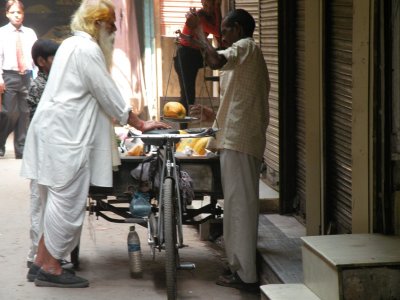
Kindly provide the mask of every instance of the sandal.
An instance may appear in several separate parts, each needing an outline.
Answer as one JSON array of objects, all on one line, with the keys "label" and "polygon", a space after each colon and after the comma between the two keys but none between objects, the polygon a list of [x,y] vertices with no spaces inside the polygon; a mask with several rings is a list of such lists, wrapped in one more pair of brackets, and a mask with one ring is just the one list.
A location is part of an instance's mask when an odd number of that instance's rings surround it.
[{"label": "sandal", "polygon": [[218,281],[217,279],[216,284],[221,286],[230,287],[254,293],[259,292],[259,283],[257,282],[253,283],[249,283],[243,282],[237,274],[236,271],[235,273],[223,275],[219,276]]}]

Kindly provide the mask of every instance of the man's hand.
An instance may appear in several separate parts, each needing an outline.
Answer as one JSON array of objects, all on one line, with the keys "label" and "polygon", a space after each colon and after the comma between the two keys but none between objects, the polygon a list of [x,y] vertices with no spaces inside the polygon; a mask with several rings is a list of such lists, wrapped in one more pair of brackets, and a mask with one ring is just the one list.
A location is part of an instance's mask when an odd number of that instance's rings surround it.
[{"label": "man's hand", "polygon": [[167,129],[172,127],[167,124],[162,122],[150,120],[151,121],[143,121],[143,124],[141,129],[137,128],[139,130],[143,132],[149,131],[155,129]]},{"label": "man's hand", "polygon": [[5,89],[5,84],[0,78],[0,94],[4,93]]},{"label": "man's hand", "polygon": [[209,107],[208,107],[201,105],[194,105],[190,107],[190,116],[200,119],[202,121],[213,121],[215,118],[215,114],[213,110]]},{"label": "man's hand", "polygon": [[197,12],[195,8],[190,8],[189,12],[187,12],[185,16],[186,18],[186,25],[191,29],[193,29],[199,26],[200,22],[200,18],[198,17]]},{"label": "man's hand", "polygon": [[205,48],[206,46],[205,44],[197,39],[193,38],[193,36],[184,34],[179,31],[175,33],[179,34],[179,38],[182,39],[186,41],[191,45],[195,47],[197,47],[201,49]]},{"label": "man's hand", "polygon": [[127,123],[131,126],[132,126],[138,130],[143,132],[155,129],[166,129],[171,128],[171,126],[165,123],[152,120],[148,121],[144,121],[140,119],[139,118],[134,112],[130,111]]}]

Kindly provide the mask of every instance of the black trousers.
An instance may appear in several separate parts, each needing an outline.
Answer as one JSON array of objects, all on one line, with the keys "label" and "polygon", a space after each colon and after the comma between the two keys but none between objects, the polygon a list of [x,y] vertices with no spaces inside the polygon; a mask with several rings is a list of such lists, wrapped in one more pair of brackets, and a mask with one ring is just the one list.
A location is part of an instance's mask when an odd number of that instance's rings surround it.
[{"label": "black trousers", "polygon": [[6,88],[5,92],[2,96],[2,111],[0,115],[0,148],[4,148],[8,137],[14,131],[14,150],[16,156],[22,156],[29,122],[29,107],[26,99],[28,94],[28,90],[32,79],[31,72],[22,75],[17,72],[11,71],[3,70],[3,78]]},{"label": "black trousers", "polygon": [[203,68],[203,58],[201,53],[199,49],[195,49],[190,47],[179,45],[177,49],[176,55],[174,58],[174,67],[179,79],[180,89],[180,96],[181,102],[185,107],[188,112],[188,106],[194,104],[196,95],[196,79],[199,68]]}]

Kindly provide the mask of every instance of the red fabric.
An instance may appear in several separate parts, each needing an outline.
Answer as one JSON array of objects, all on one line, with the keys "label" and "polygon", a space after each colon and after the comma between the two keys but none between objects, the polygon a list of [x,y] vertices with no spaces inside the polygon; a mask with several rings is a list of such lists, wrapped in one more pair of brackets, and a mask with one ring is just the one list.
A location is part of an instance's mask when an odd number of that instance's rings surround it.
[{"label": "red fabric", "polygon": [[[214,13],[215,19],[213,23],[210,23],[207,19],[201,12],[203,10],[199,10],[200,14],[199,12],[200,23],[206,36],[210,35],[208,34],[212,34],[217,38],[221,37],[220,36],[220,23],[221,21],[219,17],[220,13],[220,11],[219,13],[220,7],[216,6],[215,9]],[[186,35],[191,35],[195,36],[192,32],[192,30],[185,24],[182,30],[182,33]],[[194,48],[198,48],[194,46],[193,46],[187,41],[183,39],[180,39],[180,44],[184,46],[188,46]]]}]

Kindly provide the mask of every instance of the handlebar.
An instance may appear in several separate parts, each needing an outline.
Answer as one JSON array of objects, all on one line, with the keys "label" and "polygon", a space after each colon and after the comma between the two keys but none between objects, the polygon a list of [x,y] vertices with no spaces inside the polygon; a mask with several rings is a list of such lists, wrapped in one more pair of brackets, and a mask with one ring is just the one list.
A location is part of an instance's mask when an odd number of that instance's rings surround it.
[{"label": "handlebar", "polygon": [[193,129],[188,129],[184,130],[189,133],[180,134],[178,130],[154,130],[139,134],[134,133],[130,128],[129,132],[129,136],[143,139],[160,140],[176,139],[187,138],[213,137],[214,137],[218,129],[214,128],[191,128]]}]

